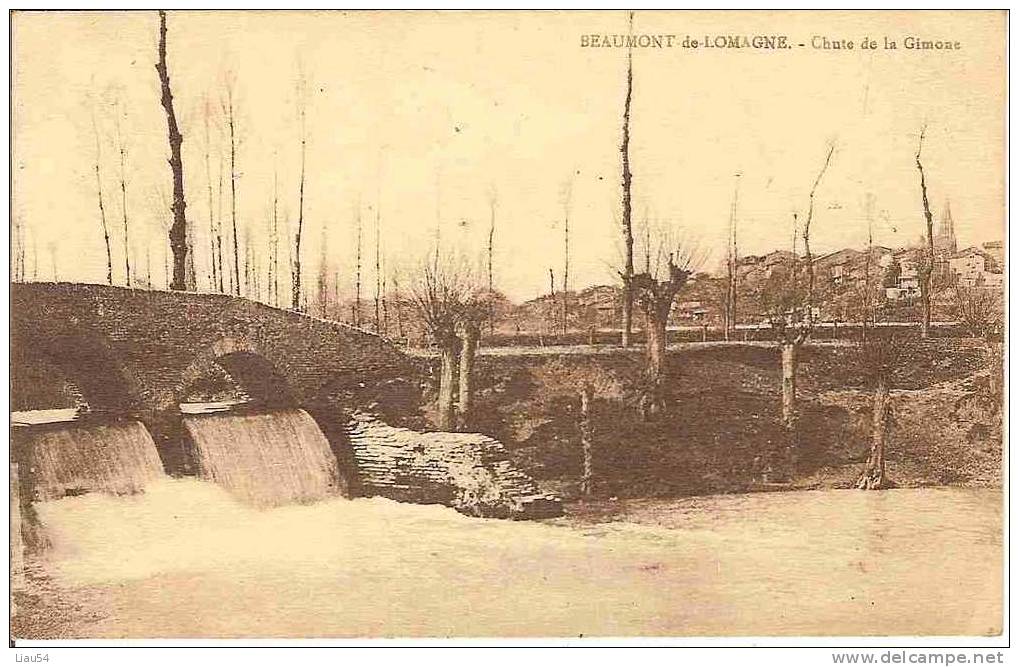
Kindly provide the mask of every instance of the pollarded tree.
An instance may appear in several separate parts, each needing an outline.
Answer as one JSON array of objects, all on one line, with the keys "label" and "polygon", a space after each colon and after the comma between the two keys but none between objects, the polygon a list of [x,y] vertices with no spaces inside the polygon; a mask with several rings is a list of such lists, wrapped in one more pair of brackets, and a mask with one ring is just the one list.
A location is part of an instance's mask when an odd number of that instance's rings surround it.
[{"label": "pollarded tree", "polygon": [[589,360],[565,362],[562,357],[536,367],[532,373],[541,389],[540,398],[549,410],[561,414],[561,401],[565,398],[571,405],[569,409],[573,414],[573,407],[579,407],[577,413],[576,431],[580,441],[581,471],[578,486],[579,494],[586,497],[594,494],[596,470],[593,448],[596,438],[595,419],[598,404],[622,401],[625,391],[622,381],[609,370]]},{"label": "pollarded tree", "polygon": [[[410,301],[428,335],[438,350],[440,363],[436,423],[440,430],[449,431],[457,428],[455,406],[458,380],[462,385],[459,393],[466,393],[466,408],[470,410],[471,377],[474,349],[467,350],[467,359],[459,359],[463,344],[461,337],[469,338],[465,331],[479,331],[481,321],[488,309],[478,307],[478,289],[472,272],[465,262],[450,258],[443,260],[436,254],[424,260],[410,280]],[[461,363],[467,366],[465,382],[462,370],[458,378],[458,370]]]},{"label": "pollarded tree", "polygon": [[[797,419],[796,390],[799,351],[813,330],[815,283],[815,273],[810,244],[810,235],[814,214],[816,192],[831,162],[835,148],[834,144],[829,144],[825,159],[809,192],[807,213],[802,230],[804,249],[803,268],[799,267],[795,244],[798,216],[793,214],[794,232],[794,245],[786,280],[777,280],[767,292],[769,319],[780,345],[782,365],[782,420],[792,443]],[[800,273],[805,274],[805,286],[800,280]]]},{"label": "pollarded tree", "polygon": [[859,356],[864,378],[872,392],[872,415],[870,451],[867,462],[856,484],[857,488],[868,490],[887,488],[892,485],[886,474],[885,466],[886,448],[889,426],[892,421],[889,387],[895,371],[900,362],[900,357],[905,345],[893,336],[883,337],[874,333],[859,345]]},{"label": "pollarded tree", "polygon": [[672,251],[665,252],[666,244],[661,244],[655,261],[648,261],[644,272],[634,274],[629,280],[635,303],[645,315],[646,348],[645,384],[641,401],[642,411],[645,417],[660,412],[664,407],[663,381],[667,370],[666,343],[666,325],[676,296],[692,275],[694,258],[691,248],[678,243]]}]

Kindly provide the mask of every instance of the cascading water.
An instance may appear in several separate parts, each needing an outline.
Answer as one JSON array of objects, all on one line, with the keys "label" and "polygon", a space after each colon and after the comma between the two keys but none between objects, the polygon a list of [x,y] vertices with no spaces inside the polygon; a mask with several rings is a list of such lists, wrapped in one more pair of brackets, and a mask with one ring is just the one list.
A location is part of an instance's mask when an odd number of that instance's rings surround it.
[{"label": "cascading water", "polygon": [[152,438],[144,425],[135,420],[101,424],[83,422],[16,428],[13,437],[18,455],[22,480],[30,480],[29,492],[31,501],[60,499],[65,496],[96,492],[124,495],[142,492],[148,484],[166,476]]},{"label": "cascading water", "polygon": [[294,503],[308,503],[341,494],[341,487],[337,461],[326,438],[310,415],[299,409],[287,409],[264,413],[184,414],[183,423],[194,445],[200,477],[216,482],[236,497],[256,507],[271,507]]}]

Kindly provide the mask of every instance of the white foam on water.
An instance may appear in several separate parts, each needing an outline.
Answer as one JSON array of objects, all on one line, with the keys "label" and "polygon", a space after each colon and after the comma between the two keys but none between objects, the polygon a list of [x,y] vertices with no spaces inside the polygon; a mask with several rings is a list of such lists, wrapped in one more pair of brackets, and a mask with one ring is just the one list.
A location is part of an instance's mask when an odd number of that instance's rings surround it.
[{"label": "white foam on water", "polygon": [[258,510],[209,482],[191,479],[157,481],[142,495],[119,497],[95,494],[36,504],[53,544],[45,564],[67,594],[87,606],[96,594],[103,600],[100,618],[66,630],[80,636],[429,636],[799,634],[976,634],[1000,629],[1001,575],[1000,492],[928,489],[887,492],[803,492],[628,503],[614,520],[591,525],[565,519],[545,524],[468,518],[444,507],[408,505],[381,499],[331,500]]}]

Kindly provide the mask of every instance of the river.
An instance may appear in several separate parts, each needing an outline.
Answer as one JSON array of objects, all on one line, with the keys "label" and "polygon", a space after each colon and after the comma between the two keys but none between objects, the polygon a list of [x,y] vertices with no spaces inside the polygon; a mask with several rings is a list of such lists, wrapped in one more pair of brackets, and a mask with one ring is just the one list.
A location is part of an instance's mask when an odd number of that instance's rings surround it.
[{"label": "river", "polygon": [[218,486],[192,478],[154,482],[144,495],[120,497],[91,494],[35,504],[52,544],[42,557],[31,558],[25,592],[19,594],[13,634],[20,637],[214,637],[761,635],[817,635],[992,634],[1000,632],[1002,608],[1002,494],[998,489],[931,488],[882,491],[809,491],[702,497],[664,501],[603,502],[573,507],[566,517],[541,523],[472,519],[443,507],[407,505],[381,499],[333,500],[259,510],[238,503]]}]

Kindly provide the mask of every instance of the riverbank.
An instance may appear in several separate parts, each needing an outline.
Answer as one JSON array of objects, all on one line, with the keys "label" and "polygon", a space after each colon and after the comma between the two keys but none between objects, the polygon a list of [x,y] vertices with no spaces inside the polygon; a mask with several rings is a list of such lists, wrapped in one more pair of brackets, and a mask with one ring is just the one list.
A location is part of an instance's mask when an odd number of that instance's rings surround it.
[{"label": "riverbank", "polygon": [[[649,498],[788,489],[848,488],[854,485],[869,452],[870,398],[854,345],[823,343],[802,349],[798,386],[800,417],[797,447],[789,451],[780,419],[780,358],[776,346],[764,344],[684,344],[669,351],[668,410],[649,423],[641,419],[636,404],[643,362],[641,350],[599,349],[589,354],[579,348],[553,354],[548,348],[535,352],[480,354],[477,364],[477,390],[473,429],[502,441],[517,465],[538,480],[543,490],[575,500],[582,466],[579,387],[587,381],[596,387],[592,410],[593,495],[597,498]],[[991,395],[989,360],[982,341],[971,339],[936,339],[909,342],[910,348],[893,377],[891,397],[893,415],[887,450],[888,477],[900,487],[955,486],[995,487],[1001,484],[1001,398]],[[418,425],[427,424],[434,387],[426,382],[424,409],[418,416]],[[424,376],[429,377],[428,360],[422,360]]]}]

